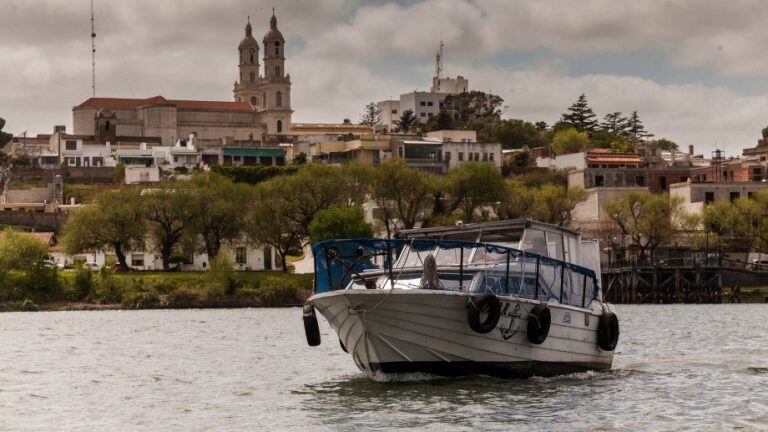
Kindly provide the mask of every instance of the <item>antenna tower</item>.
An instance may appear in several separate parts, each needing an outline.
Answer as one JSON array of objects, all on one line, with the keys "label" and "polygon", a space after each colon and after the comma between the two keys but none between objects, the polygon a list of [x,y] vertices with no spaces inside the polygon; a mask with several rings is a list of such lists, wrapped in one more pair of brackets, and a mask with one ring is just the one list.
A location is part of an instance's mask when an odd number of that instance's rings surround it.
[{"label": "antenna tower", "polygon": [[443,48],[444,44],[443,43],[442,38],[441,38],[438,50],[436,56],[436,77],[438,78],[442,78],[443,68]]},{"label": "antenna tower", "polygon": [[90,18],[91,24],[91,31],[92,53],[92,96],[95,97],[96,95],[96,76],[95,55],[96,51],[95,44],[96,32],[95,34],[94,11],[93,0],[91,0],[91,14]]}]

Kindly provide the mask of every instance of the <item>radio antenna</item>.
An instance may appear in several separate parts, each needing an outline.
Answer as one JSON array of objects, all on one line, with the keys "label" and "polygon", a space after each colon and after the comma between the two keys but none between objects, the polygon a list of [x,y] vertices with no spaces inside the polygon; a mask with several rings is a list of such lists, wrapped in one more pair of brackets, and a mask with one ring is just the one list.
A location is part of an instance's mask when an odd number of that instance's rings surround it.
[{"label": "radio antenna", "polygon": [[93,0],[91,0],[91,14],[90,18],[91,24],[91,31],[92,53],[92,95],[95,99],[96,93],[96,74],[95,55],[96,51],[95,44],[96,35],[95,31],[94,8]]}]

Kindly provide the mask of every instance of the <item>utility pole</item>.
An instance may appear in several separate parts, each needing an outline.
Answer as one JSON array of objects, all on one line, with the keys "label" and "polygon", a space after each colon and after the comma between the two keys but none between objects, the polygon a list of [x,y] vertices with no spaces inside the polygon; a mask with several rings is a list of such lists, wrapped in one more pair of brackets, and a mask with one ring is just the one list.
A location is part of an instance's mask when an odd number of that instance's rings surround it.
[{"label": "utility pole", "polygon": [[90,18],[91,24],[91,31],[92,53],[92,97],[96,97],[96,76],[95,55],[96,51],[95,44],[96,33],[95,32],[94,7],[93,0],[91,0],[91,14]]}]

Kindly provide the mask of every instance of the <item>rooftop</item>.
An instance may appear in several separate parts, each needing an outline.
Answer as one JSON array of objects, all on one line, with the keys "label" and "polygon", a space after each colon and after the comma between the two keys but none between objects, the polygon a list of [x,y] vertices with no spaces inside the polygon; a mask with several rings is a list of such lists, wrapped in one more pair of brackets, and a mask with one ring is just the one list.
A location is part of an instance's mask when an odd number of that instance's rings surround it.
[{"label": "rooftop", "polygon": [[75,108],[90,107],[95,107],[100,108],[104,107],[115,108],[135,108],[153,106],[158,106],[175,107],[181,109],[191,109],[229,111],[254,111],[248,102],[213,101],[187,100],[169,100],[159,95],[149,98],[142,99],[128,98],[89,98]]}]

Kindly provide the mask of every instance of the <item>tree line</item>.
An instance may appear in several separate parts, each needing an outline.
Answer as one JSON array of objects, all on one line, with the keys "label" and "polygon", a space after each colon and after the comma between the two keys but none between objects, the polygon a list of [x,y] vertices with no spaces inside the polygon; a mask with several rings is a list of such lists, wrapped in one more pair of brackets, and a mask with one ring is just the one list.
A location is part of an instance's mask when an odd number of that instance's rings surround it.
[{"label": "tree line", "polygon": [[485,163],[468,163],[441,176],[408,167],[399,160],[376,166],[349,164],[335,166],[307,164],[255,184],[237,183],[217,173],[195,173],[190,181],[162,182],[148,189],[124,188],[102,192],[88,205],[72,213],[63,228],[62,245],[69,254],[85,250],[112,250],[120,266],[127,267],[126,251],[150,248],[160,255],[165,270],[171,269],[173,263],[191,252],[206,252],[210,260],[215,259],[224,245],[242,241],[269,246],[277,252],[283,270],[288,271],[287,255],[298,254],[305,243],[334,237],[343,238],[372,236],[374,229],[363,217],[363,204],[374,204],[373,219],[378,229],[390,238],[397,230],[414,228],[419,222],[427,226],[512,218],[527,217],[555,224],[564,224],[569,221],[573,207],[586,197],[582,189],[568,189],[562,184],[553,184],[525,178],[506,179],[494,165]]},{"label": "tree line", "polygon": [[[395,131],[406,133],[421,133],[445,129],[462,129],[475,130],[480,141],[501,143],[504,148],[524,148],[549,147],[557,154],[577,152],[590,148],[609,148],[623,152],[633,152],[636,146],[641,143],[665,150],[676,149],[678,144],[664,138],[650,140],[654,135],[648,132],[636,109],[627,115],[620,112],[609,112],[600,120],[589,105],[586,95],[582,94],[561,116],[559,121],[550,126],[544,121],[533,122],[517,119],[501,119],[503,100],[500,96],[480,91],[471,91],[447,96],[443,101],[438,114],[429,118],[425,123],[420,123],[412,110],[404,110],[395,124]],[[381,123],[380,112],[375,103],[371,102],[365,106],[359,123],[375,127]]]}]

